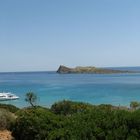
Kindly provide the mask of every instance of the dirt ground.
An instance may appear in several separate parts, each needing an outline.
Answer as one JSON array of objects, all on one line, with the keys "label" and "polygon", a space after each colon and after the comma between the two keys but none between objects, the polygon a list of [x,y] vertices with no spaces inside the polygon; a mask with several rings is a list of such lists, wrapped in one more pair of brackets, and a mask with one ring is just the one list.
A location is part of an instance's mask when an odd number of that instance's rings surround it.
[{"label": "dirt ground", "polygon": [[11,137],[11,132],[6,130],[2,130],[4,131],[0,131],[0,140],[13,140],[12,135]]}]

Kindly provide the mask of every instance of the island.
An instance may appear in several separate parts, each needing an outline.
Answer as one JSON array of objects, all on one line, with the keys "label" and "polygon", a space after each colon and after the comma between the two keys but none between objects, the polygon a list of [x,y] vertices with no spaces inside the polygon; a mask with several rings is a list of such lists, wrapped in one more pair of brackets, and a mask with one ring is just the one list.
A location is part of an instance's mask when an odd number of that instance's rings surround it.
[{"label": "island", "polygon": [[107,74],[122,73],[132,73],[132,71],[119,70],[109,69],[103,68],[91,67],[93,66],[84,67],[78,66],[80,67],[71,68],[61,65],[60,66],[57,71],[57,73],[64,74],[76,73],[80,73],[95,74]]}]

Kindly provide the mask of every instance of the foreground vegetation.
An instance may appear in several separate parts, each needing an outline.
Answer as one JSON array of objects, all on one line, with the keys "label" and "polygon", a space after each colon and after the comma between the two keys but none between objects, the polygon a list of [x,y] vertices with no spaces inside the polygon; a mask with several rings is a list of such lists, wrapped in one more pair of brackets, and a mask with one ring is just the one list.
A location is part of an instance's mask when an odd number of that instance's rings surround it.
[{"label": "foreground vegetation", "polygon": [[125,109],[114,107],[110,105],[102,105],[96,106],[88,104],[69,101],[60,101],[62,102],[55,103],[50,109],[38,106],[35,107],[33,106],[27,108],[19,109],[13,106],[9,105],[0,105],[0,130],[7,129],[11,130],[12,134],[16,140],[140,140],[140,109],[133,110]]}]

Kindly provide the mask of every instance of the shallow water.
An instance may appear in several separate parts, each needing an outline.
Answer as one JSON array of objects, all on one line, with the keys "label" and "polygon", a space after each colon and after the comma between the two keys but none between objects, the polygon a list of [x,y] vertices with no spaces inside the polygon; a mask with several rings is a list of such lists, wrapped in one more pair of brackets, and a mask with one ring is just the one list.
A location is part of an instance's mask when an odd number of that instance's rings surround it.
[{"label": "shallow water", "polygon": [[28,73],[0,73],[0,91],[7,91],[12,92],[19,96],[21,98],[18,100],[0,102],[3,103],[9,103],[15,105],[19,107],[23,107],[28,105],[29,104],[25,102],[25,93],[31,91],[35,92],[38,96],[38,100],[37,104],[45,106],[51,106],[54,102],[66,99],[69,100],[86,102],[94,104],[105,104],[120,105],[129,106],[130,102],[135,100],[136,101],[140,101],[140,74],[58,74],[54,72],[32,72]]}]

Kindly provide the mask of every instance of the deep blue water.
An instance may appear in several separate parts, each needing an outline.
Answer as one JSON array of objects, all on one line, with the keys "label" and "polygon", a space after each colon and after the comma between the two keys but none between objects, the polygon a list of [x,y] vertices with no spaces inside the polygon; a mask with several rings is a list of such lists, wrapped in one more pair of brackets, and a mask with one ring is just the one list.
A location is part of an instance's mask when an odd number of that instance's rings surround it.
[{"label": "deep blue water", "polygon": [[8,103],[13,104],[19,107],[23,107],[28,105],[25,101],[25,93],[31,91],[35,92],[37,94],[38,98],[38,103],[39,105],[48,106],[52,105],[54,102],[59,101],[65,99],[76,101],[89,102],[87,103],[98,104],[105,104],[120,105],[129,106],[130,101],[140,101],[140,74],[58,74],[54,72],[31,72],[27,73],[0,73],[0,91],[7,91],[12,92],[19,96],[21,98],[18,100],[2,102],[3,103]]}]

